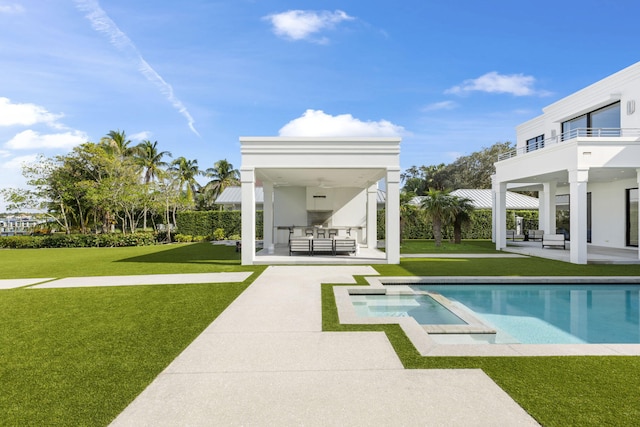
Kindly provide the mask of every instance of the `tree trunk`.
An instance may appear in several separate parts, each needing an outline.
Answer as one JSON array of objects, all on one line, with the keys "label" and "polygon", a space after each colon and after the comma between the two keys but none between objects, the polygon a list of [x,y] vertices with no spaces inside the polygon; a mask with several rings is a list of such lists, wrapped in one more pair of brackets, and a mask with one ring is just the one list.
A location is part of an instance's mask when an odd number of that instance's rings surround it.
[{"label": "tree trunk", "polygon": [[442,238],[442,222],[440,217],[436,215],[433,219],[433,229],[435,244],[436,248],[441,246]]},{"label": "tree trunk", "polygon": [[454,224],[454,243],[456,244],[460,244],[461,242],[462,229],[462,225],[459,221],[455,221]]}]

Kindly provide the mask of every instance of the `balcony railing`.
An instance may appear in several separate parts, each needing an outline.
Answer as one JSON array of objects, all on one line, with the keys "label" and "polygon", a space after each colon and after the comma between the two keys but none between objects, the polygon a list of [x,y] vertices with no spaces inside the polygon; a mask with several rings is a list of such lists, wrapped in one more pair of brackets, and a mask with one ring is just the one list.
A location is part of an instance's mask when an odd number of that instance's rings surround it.
[{"label": "balcony railing", "polygon": [[636,128],[577,128],[571,130],[547,139],[502,153],[498,155],[498,161],[504,160],[544,148],[553,145],[581,137],[593,137],[610,138],[629,137],[636,138],[640,137],[640,129]]}]

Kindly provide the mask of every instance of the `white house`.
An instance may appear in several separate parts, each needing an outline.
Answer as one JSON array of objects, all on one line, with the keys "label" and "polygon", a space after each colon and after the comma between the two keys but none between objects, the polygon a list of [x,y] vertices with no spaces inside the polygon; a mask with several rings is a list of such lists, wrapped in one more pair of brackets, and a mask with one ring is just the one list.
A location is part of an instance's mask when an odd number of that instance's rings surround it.
[{"label": "white house", "polygon": [[546,233],[556,234],[556,212],[559,199],[569,208],[570,259],[572,263],[583,264],[587,263],[587,246],[591,245],[608,248],[637,248],[639,239],[638,190],[640,179],[640,110],[640,75],[639,62],[544,108],[543,114],[517,127],[517,148],[500,156],[493,179],[494,205],[494,239],[498,250],[506,247],[505,210],[506,188],[539,191],[540,209],[540,228]]},{"label": "white house", "polygon": [[262,183],[264,200],[263,215],[263,230],[264,248],[268,249],[278,245],[286,245],[291,228],[316,225],[337,229],[355,239],[361,247],[375,248],[377,243],[377,230],[376,217],[378,192],[377,183],[384,178],[386,189],[385,213],[386,263],[397,264],[400,258],[399,235],[400,138],[393,137],[377,138],[372,137],[326,138],[298,137],[240,137],[242,161],[241,170],[242,216],[242,265],[255,264],[255,238],[256,182]]}]

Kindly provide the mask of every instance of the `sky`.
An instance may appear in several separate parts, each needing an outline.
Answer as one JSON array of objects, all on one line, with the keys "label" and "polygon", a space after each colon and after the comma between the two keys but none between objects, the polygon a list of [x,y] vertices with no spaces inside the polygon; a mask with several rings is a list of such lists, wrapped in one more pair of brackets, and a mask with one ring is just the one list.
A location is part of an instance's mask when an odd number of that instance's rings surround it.
[{"label": "sky", "polygon": [[125,131],[135,145],[142,140],[158,141],[159,149],[197,161],[202,170],[212,167],[217,160],[226,159],[238,169],[241,164],[239,136],[401,136],[401,168],[446,163],[499,142],[515,141],[515,126],[541,114],[542,108],[640,60],[637,17],[640,9],[638,0],[528,1],[498,0],[310,1],[230,0],[0,0],[0,188],[25,186],[20,166],[37,158],[68,154],[73,147],[86,141],[97,142],[111,130]]}]

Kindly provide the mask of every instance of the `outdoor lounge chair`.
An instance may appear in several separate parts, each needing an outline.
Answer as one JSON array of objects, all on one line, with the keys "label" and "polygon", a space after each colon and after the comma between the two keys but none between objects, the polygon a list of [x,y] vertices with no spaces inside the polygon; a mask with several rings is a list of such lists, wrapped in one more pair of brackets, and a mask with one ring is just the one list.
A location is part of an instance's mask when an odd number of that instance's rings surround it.
[{"label": "outdoor lounge chair", "polygon": [[351,254],[356,252],[356,243],[355,239],[346,239],[334,238],[334,253],[347,253]]},{"label": "outdoor lounge chair", "polygon": [[334,250],[333,239],[317,238],[312,239],[312,253],[313,255],[321,253],[330,253],[331,255],[335,254]]},{"label": "outdoor lounge chair", "polygon": [[291,238],[289,245],[289,256],[296,252],[302,252],[308,255],[312,255],[312,239],[307,237],[303,238]]}]

